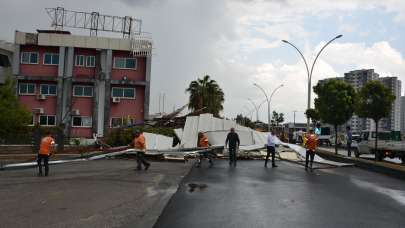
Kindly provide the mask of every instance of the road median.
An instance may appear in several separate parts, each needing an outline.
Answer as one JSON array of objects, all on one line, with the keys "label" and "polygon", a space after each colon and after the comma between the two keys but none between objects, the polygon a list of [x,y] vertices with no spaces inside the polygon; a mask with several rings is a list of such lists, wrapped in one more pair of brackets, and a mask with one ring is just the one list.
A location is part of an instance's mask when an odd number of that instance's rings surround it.
[{"label": "road median", "polygon": [[323,158],[338,162],[350,163],[354,163],[357,167],[377,172],[388,175],[405,180],[405,166],[400,164],[395,164],[387,162],[381,161],[377,161],[361,158],[348,157],[343,155],[337,154],[325,148],[317,148],[317,154]]}]

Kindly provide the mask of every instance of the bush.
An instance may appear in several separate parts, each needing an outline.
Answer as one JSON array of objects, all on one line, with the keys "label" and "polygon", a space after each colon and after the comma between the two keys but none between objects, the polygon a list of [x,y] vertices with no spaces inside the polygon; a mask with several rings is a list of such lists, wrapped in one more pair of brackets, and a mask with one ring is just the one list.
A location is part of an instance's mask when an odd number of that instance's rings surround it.
[{"label": "bush", "polygon": [[133,131],[138,130],[145,132],[164,135],[170,137],[175,137],[175,134],[173,129],[169,128],[154,127],[146,126],[141,126],[143,127],[125,128],[112,129],[107,136],[105,142],[111,146],[121,146],[128,145],[133,139]]},{"label": "bush", "polygon": [[[8,133],[2,137],[0,137],[0,144],[20,144],[18,145],[25,144],[32,144],[34,126],[23,126],[13,131]],[[44,137],[45,131],[50,131],[55,138],[56,136],[59,131],[63,131],[64,130],[59,127],[40,127],[41,136]]]}]

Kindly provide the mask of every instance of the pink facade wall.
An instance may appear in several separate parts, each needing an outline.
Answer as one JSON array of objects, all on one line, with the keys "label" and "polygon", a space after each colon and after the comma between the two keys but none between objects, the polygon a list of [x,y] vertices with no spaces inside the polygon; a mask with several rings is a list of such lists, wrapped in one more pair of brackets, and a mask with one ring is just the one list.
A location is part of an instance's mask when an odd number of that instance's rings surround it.
[{"label": "pink facade wall", "polygon": [[[55,84],[56,82],[41,81],[40,76],[50,76],[57,77],[58,69],[58,65],[43,65],[44,53],[59,53],[59,47],[52,47],[28,45],[22,45],[20,51],[23,52],[38,52],[38,64],[20,64],[20,75],[29,76],[38,76],[38,80],[34,81],[36,88],[36,94],[40,94],[40,84]],[[110,114],[105,116],[110,123],[112,117],[125,117],[130,116],[138,123],[144,121],[144,106],[145,90],[144,86],[136,86],[136,99],[129,99],[121,98],[120,104],[112,103],[112,99],[110,99]],[[56,115],[57,96],[47,96],[47,99],[43,101],[37,99],[37,95],[19,95],[20,102],[31,112],[35,108],[44,108],[44,115]],[[146,71],[146,58],[142,57],[136,57],[137,61],[137,68],[133,70],[131,69],[118,69],[112,68],[111,76],[113,80],[121,80],[125,75],[131,81],[145,81]],[[80,116],[87,116],[92,117],[93,113],[94,97],[76,97],[72,96],[72,109],[78,109],[80,112]],[[96,67],[81,67],[73,65],[73,77],[78,78],[94,78],[96,73]],[[92,137],[93,131],[92,127],[71,127],[70,132],[72,137],[84,137],[88,138]],[[95,56],[99,54],[98,50],[75,48],[74,55]],[[114,63],[114,57],[132,57],[131,52],[117,51],[113,51],[113,56],[112,63]],[[129,85],[128,86],[116,85],[112,85],[112,87],[134,87]],[[40,119],[38,114],[34,120],[34,124]],[[32,81],[20,81],[20,83],[32,83]],[[74,61],[75,64],[75,56]]]},{"label": "pink facade wall", "polygon": [[[122,99],[121,98],[120,103],[116,104],[117,103],[112,103],[112,99],[110,99],[110,112],[109,121],[111,124],[111,118],[120,117],[127,117],[129,114],[132,118],[135,117],[135,118],[136,123],[145,121],[144,120],[144,87],[140,86],[136,86],[138,87],[135,87],[136,91],[136,98],[134,99]],[[112,86],[115,87],[119,87],[117,86]]]},{"label": "pink facade wall", "polygon": [[[73,96],[72,99],[72,109],[78,109],[80,113],[80,116],[88,117],[92,117],[93,109],[94,97],[77,97]],[[92,137],[93,132],[92,127],[72,127],[71,129],[71,133],[72,137],[84,137],[88,138]]]},{"label": "pink facade wall", "polygon": [[97,50],[79,48],[75,48],[74,53],[74,59],[73,76],[79,78],[93,78],[95,77],[96,69],[95,67],[77,66],[75,65],[76,55],[92,56],[96,56],[97,54]]},{"label": "pink facade wall", "polygon": [[130,52],[118,51],[113,51],[113,57],[112,64],[113,62],[112,75],[112,79],[115,80],[121,80],[125,76],[129,79],[127,80],[136,81],[145,81],[146,65],[146,58],[142,57],[135,57],[137,60],[137,67],[135,70],[131,69],[115,69],[114,66],[114,58],[117,57],[126,57],[131,58],[133,57],[131,53]]},{"label": "pink facade wall", "polygon": [[[48,96],[47,95],[46,100],[39,100],[37,99],[37,95],[19,95],[19,100],[21,104],[25,107],[26,107],[29,112],[32,112],[33,109],[38,108],[43,108],[45,113],[40,115],[56,115],[56,110],[57,96]],[[53,83],[46,82],[42,82],[36,81],[35,84],[35,90],[36,94],[39,94],[40,90],[40,84],[51,84]],[[35,116],[34,117],[34,123],[36,123],[39,119],[39,114]],[[22,80],[21,83],[25,83]],[[33,83],[31,82],[26,82],[29,83]]]},{"label": "pink facade wall", "polygon": [[38,52],[39,55],[38,58],[39,59],[38,64],[22,64],[21,61],[21,53],[20,56],[20,73],[21,75],[30,76],[54,76],[56,77],[58,73],[58,65],[44,65],[43,63],[44,57],[44,53],[59,53],[59,48],[57,47],[35,46],[29,45],[25,45],[27,46],[21,46],[20,52]]}]

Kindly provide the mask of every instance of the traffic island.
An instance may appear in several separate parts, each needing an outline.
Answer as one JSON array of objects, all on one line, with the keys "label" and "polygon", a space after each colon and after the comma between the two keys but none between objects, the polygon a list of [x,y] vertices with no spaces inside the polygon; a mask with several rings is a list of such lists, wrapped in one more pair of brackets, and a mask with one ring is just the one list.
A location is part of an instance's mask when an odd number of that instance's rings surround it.
[{"label": "traffic island", "polygon": [[348,157],[343,155],[337,154],[327,149],[323,148],[317,148],[317,154],[322,157],[326,159],[338,162],[349,163],[354,163],[357,167],[365,169],[384,174],[388,175],[405,180],[405,166],[400,164],[396,164],[382,161],[376,161],[362,158]]}]

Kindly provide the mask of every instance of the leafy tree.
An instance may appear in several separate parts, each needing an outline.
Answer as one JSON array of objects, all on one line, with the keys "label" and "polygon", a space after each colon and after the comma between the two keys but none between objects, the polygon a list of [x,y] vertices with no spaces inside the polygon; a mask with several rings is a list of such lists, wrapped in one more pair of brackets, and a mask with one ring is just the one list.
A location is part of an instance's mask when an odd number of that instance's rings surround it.
[{"label": "leafy tree", "polygon": [[378,124],[380,119],[388,116],[391,110],[392,103],[395,99],[395,97],[388,88],[384,87],[382,83],[378,81],[368,81],[362,88],[359,92],[359,98],[356,107],[356,112],[359,117],[366,118],[370,118],[374,120],[376,126],[375,155],[376,160],[380,159],[380,157],[377,153],[378,139]]},{"label": "leafy tree", "polygon": [[17,96],[15,90],[15,82],[9,77],[3,85],[0,85],[0,139],[4,140],[19,132],[26,126],[30,123],[31,118],[31,114],[20,104]]},{"label": "leafy tree", "polygon": [[199,110],[203,110],[204,112],[211,113],[218,118],[220,112],[223,110],[224,94],[222,90],[219,86],[216,81],[211,79],[209,75],[205,75],[202,79],[198,79],[191,82],[189,86],[185,91],[190,94],[189,99],[189,103],[188,108],[193,111]]},{"label": "leafy tree", "polygon": [[278,126],[280,123],[284,122],[284,114],[282,113],[278,113],[275,111],[273,111],[272,115],[272,119],[271,121],[272,125]]},{"label": "leafy tree", "polygon": [[312,122],[315,126],[316,122],[318,122],[320,120],[320,116],[319,112],[315,109],[307,109],[305,113],[306,117],[311,119]]},{"label": "leafy tree", "polygon": [[247,117],[242,115],[243,114],[238,114],[235,120],[237,123],[243,126],[245,126],[253,129],[254,127],[255,129],[255,124],[251,119]]},{"label": "leafy tree", "polygon": [[334,126],[335,134],[335,152],[337,155],[337,130],[338,126],[343,124],[350,119],[353,114],[355,106],[356,93],[353,87],[345,82],[339,80],[333,79],[323,83],[319,83],[314,87],[314,91],[318,96],[315,100],[315,109],[318,111],[320,119],[321,120]]}]

